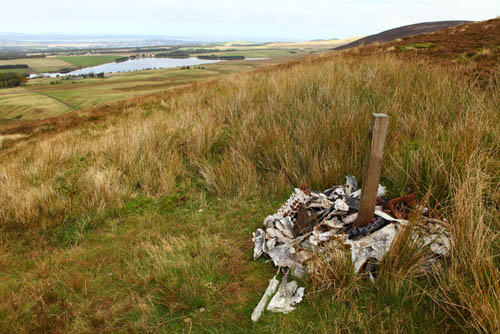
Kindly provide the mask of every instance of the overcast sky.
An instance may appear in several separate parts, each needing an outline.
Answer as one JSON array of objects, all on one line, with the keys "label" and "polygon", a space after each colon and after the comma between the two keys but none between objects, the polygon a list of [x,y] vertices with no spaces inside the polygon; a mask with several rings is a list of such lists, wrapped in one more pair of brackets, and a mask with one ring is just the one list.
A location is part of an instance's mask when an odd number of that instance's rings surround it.
[{"label": "overcast sky", "polygon": [[179,0],[88,0],[81,1],[66,0],[1,0],[0,32],[39,33],[52,32],[69,33],[116,34],[139,34],[186,37],[207,37],[224,39],[285,40],[305,40],[321,38],[341,38],[371,34],[403,25],[428,21],[449,20],[483,20],[500,16],[500,0],[417,0],[413,1],[397,0],[358,0],[354,1],[324,0]]}]

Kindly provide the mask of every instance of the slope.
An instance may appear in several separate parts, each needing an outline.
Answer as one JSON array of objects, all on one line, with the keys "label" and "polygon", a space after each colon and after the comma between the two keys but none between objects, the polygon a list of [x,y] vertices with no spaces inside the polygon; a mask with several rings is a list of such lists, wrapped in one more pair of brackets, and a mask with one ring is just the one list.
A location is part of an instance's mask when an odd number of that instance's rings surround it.
[{"label": "slope", "polygon": [[461,75],[469,76],[485,84],[498,76],[500,60],[500,18],[486,21],[466,24],[427,34],[422,34],[383,44],[366,46],[344,51],[353,56],[372,56],[378,54],[390,54],[402,59],[411,60],[417,59],[430,64],[453,67],[459,71]]},{"label": "slope", "polygon": [[360,46],[367,45],[379,42],[386,42],[394,40],[424,33],[428,33],[451,27],[463,24],[470,23],[470,21],[439,21],[435,22],[428,22],[409,25],[391,29],[383,32],[365,37],[335,48],[335,50],[342,50]]}]

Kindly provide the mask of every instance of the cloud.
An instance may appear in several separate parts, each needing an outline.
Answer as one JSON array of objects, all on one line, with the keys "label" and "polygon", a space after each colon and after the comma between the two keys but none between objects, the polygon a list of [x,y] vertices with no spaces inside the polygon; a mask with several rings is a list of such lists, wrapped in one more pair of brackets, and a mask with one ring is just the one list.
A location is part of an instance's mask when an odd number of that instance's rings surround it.
[{"label": "cloud", "polygon": [[10,1],[2,5],[2,12],[10,14],[0,20],[0,31],[27,32],[110,33],[194,36],[234,37],[238,33],[240,38],[271,38],[298,39],[340,37],[370,34],[402,25],[427,21],[446,20],[482,20],[500,15],[500,1],[484,0],[469,1],[461,0],[434,0],[406,1],[384,0],[329,1],[323,0],[264,0],[240,1],[218,0],[205,1],[195,0],[174,1],[170,0],[88,0],[81,2],[54,0],[22,0],[16,2]]}]

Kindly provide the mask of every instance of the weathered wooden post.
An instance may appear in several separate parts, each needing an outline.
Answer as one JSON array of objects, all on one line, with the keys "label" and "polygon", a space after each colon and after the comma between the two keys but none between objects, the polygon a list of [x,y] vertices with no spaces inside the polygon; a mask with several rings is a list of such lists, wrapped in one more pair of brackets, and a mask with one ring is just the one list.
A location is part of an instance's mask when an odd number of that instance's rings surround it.
[{"label": "weathered wooden post", "polygon": [[362,227],[367,225],[373,221],[377,194],[381,171],[384,145],[387,131],[389,118],[386,114],[376,113],[372,113],[371,118],[371,125],[369,137],[370,138],[370,142],[364,167],[364,173],[360,204],[360,209],[356,223],[357,227]]}]

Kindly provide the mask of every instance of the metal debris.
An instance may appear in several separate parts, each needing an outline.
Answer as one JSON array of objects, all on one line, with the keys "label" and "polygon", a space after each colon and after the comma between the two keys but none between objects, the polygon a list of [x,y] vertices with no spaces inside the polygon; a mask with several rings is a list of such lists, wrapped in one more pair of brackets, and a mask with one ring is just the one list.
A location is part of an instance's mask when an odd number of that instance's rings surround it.
[{"label": "metal debris", "polygon": [[259,319],[267,304],[270,298],[275,294],[279,284],[279,282],[276,278],[276,276],[274,276],[269,282],[269,284],[264,294],[259,302],[257,306],[254,310],[251,316],[251,320],[255,322]]},{"label": "metal debris", "polygon": [[[252,315],[252,320],[256,321],[264,309],[268,300],[272,298],[266,310],[287,313],[294,310],[293,306],[302,300],[305,288],[298,286],[296,281],[287,282],[288,275],[302,278],[306,274],[308,262],[314,252],[320,251],[329,243],[335,243],[344,248],[349,248],[355,272],[367,271],[371,281],[375,280],[372,272],[390,248],[394,240],[408,224],[405,213],[402,209],[415,206],[415,195],[408,195],[388,201],[382,199],[386,192],[385,187],[379,184],[374,221],[365,227],[359,228],[355,226],[359,208],[359,199],[361,191],[354,176],[348,175],[346,179],[346,185],[333,187],[321,192],[308,191],[303,187],[295,189],[291,196],[275,214],[268,216],[264,219],[264,229],[258,229],[253,233],[254,249],[254,260],[265,253],[284,274],[281,284],[274,277],[264,295]],[[437,258],[448,255],[450,247],[449,233],[441,221],[424,217],[413,237],[422,239],[424,244],[429,246],[430,251],[429,262]],[[275,295],[278,284],[280,288]],[[417,211],[426,213],[424,209]]]},{"label": "metal debris", "polygon": [[269,303],[266,309],[273,312],[289,313],[296,308],[292,307],[302,301],[304,295],[305,289],[304,287],[299,287],[296,281],[287,282],[288,273],[284,274],[278,291],[273,297]]}]

